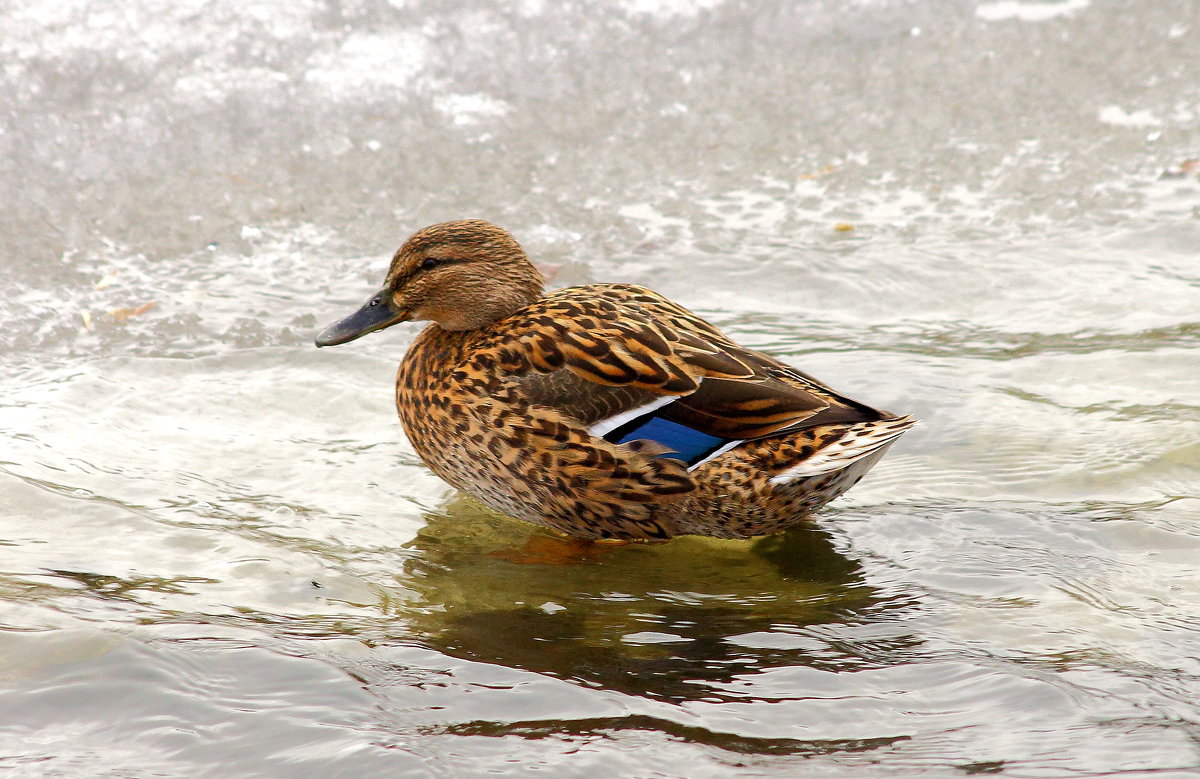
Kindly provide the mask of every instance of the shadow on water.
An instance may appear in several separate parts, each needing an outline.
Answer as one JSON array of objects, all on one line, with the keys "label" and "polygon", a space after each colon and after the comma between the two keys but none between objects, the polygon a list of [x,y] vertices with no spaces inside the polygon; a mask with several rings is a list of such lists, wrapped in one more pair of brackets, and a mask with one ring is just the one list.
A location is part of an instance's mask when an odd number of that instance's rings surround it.
[{"label": "shadow on water", "polygon": [[[452,656],[538,672],[590,686],[674,702],[693,700],[746,700],[732,679],[776,666],[808,666],[832,672],[878,666],[881,653],[893,664],[896,654],[917,643],[894,619],[885,619],[896,631],[878,630],[881,615],[905,604],[887,601],[864,582],[859,565],[838,552],[826,531],[808,527],[749,542],[686,537],[666,543],[590,547],[581,553],[549,554],[555,540],[545,531],[495,515],[466,499],[448,504],[445,514],[428,516],[428,524],[408,546],[417,553],[406,564],[404,586],[415,593],[411,628],[425,645]],[[871,623],[865,634],[855,628]]]},{"label": "shadow on water", "polygon": [[749,755],[785,755],[795,757],[808,757],[846,752],[867,752],[899,742],[909,740],[908,736],[851,739],[809,740],[745,736],[686,725],[663,718],[637,714],[620,717],[577,719],[566,722],[557,720],[513,722],[469,722],[442,728],[440,732],[454,735],[505,736],[513,735],[525,738],[570,737],[587,738],[619,731],[638,730],[662,732],[680,741],[707,744],[731,752]]}]

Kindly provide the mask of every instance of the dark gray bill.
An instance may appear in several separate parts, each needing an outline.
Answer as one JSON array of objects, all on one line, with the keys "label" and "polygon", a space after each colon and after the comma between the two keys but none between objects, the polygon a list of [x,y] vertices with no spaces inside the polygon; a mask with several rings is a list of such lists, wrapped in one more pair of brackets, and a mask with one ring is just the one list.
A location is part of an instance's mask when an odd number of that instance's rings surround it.
[{"label": "dark gray bill", "polygon": [[381,291],[355,312],[329,326],[318,335],[315,341],[317,347],[339,345],[405,320],[404,314],[395,310],[391,303],[391,295],[385,291]]}]

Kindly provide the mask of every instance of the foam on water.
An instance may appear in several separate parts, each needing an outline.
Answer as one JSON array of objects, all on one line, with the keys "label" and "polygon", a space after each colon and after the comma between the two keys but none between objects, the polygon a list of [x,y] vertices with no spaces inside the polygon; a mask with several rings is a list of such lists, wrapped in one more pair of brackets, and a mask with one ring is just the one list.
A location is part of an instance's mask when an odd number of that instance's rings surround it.
[{"label": "foam on water", "polygon": [[1087,8],[1091,5],[1090,0],[1066,0],[1062,2],[1018,2],[1014,0],[1006,0],[1002,2],[985,3],[976,7],[976,16],[987,21],[999,21],[1013,19],[1026,22],[1042,22],[1070,15]]}]

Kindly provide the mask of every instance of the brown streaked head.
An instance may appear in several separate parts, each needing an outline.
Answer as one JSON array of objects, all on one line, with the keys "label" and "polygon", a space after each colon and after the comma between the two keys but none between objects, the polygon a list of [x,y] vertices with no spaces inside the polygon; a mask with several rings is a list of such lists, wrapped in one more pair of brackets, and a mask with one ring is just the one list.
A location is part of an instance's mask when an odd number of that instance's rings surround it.
[{"label": "brown streaked head", "polygon": [[358,311],[326,328],[316,339],[317,346],[337,345],[403,321],[433,321],[445,330],[467,330],[482,327],[511,314],[541,297],[544,283],[542,275],[529,261],[523,249],[507,231],[484,220],[461,220],[432,225],[414,233],[394,255],[382,289]]}]

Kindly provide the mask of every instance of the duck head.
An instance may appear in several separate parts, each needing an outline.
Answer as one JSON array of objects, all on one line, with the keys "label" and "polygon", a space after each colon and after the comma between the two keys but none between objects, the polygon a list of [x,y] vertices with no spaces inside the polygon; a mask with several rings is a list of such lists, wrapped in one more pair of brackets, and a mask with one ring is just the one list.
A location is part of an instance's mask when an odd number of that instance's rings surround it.
[{"label": "duck head", "polygon": [[316,338],[317,347],[338,345],[404,321],[432,321],[445,330],[470,330],[488,325],[535,301],[542,295],[544,280],[541,274],[529,261],[523,249],[507,231],[484,220],[461,220],[432,225],[413,234],[394,255],[383,287],[357,311],[327,327]]}]

